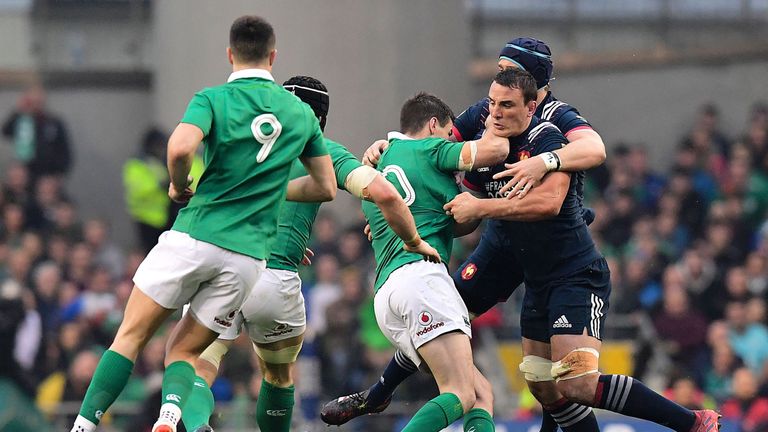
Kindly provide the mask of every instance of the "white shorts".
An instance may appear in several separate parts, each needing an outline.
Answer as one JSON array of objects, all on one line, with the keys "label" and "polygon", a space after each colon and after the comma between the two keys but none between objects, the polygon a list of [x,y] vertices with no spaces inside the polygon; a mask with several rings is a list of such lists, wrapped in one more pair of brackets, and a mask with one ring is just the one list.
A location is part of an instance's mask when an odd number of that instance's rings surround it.
[{"label": "white shorts", "polygon": [[265,267],[265,261],[227,250],[206,242],[194,239],[185,233],[170,230],[165,232],[160,236],[158,244],[153,248],[136,271],[133,281],[140,290],[165,309],[177,309],[189,302],[192,315],[201,324],[215,332],[220,333],[232,327],[234,319],[251,289],[257,282]]},{"label": "white shorts", "polygon": [[259,343],[270,343],[298,336],[304,333],[306,326],[306,316],[304,299],[301,289],[301,280],[297,272],[267,268],[262,275],[243,304],[240,312],[235,319],[234,325],[220,335],[220,339],[231,340],[236,339],[240,332],[242,324],[252,341]]},{"label": "white shorts", "polygon": [[411,360],[418,366],[423,361],[417,351],[419,347],[443,334],[453,331],[461,331],[471,337],[471,331],[467,309],[456,289],[452,279],[444,265],[420,261],[405,265],[391,273],[389,277],[375,295],[374,304],[376,319],[381,330],[386,337]]}]

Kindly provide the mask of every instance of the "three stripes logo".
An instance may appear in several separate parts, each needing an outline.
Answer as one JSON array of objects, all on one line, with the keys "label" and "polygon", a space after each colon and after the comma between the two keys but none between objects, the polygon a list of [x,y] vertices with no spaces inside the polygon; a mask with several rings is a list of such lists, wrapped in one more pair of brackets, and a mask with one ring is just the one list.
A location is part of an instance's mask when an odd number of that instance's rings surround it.
[{"label": "three stripes logo", "polygon": [[553,325],[553,328],[572,328],[572,324],[568,321],[565,315],[560,315],[562,316],[558,318]]}]

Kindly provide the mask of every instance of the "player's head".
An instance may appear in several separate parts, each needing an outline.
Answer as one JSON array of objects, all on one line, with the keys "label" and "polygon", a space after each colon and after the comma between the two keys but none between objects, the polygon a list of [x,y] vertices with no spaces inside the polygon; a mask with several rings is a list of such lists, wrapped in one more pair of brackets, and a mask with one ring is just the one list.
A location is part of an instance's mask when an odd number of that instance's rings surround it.
[{"label": "player's head", "polygon": [[269,67],[273,64],[276,52],[275,47],[275,34],[273,28],[267,21],[260,17],[251,15],[247,15],[237,18],[233,23],[230,30],[230,45],[227,51],[229,59],[231,64],[254,65],[261,65]]},{"label": "player's head", "polygon": [[326,124],[329,107],[329,95],[326,87],[322,82],[315,78],[307,76],[294,76],[283,83],[284,88],[293,93],[300,99],[311,107],[320,123],[321,130],[324,130]]},{"label": "player's head", "polygon": [[553,63],[551,57],[551,51],[546,43],[537,39],[526,37],[510,40],[500,52],[498,64],[499,70],[503,70],[507,68],[519,68],[527,71],[533,76],[536,82],[537,89],[542,88],[548,84],[551,78],[553,69]]},{"label": "player's head", "polygon": [[413,137],[422,136],[436,136],[447,139],[450,138],[453,125],[454,115],[449,106],[439,98],[426,92],[420,92],[405,102],[401,109],[400,120],[400,128],[402,133]]},{"label": "player's head", "polygon": [[488,96],[489,100],[489,111],[493,121],[493,126],[497,131],[499,136],[518,136],[526,130],[536,110],[536,85],[533,76],[524,70],[509,68],[499,72],[490,87]]}]

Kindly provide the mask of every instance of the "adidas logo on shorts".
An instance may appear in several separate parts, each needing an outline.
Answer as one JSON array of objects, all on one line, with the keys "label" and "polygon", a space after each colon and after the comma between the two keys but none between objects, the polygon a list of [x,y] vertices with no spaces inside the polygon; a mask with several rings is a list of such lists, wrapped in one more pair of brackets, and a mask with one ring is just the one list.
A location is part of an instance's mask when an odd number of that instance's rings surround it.
[{"label": "adidas logo on shorts", "polygon": [[553,328],[572,328],[572,324],[568,321],[565,315],[561,315],[561,317],[557,319],[555,323],[553,324]]}]

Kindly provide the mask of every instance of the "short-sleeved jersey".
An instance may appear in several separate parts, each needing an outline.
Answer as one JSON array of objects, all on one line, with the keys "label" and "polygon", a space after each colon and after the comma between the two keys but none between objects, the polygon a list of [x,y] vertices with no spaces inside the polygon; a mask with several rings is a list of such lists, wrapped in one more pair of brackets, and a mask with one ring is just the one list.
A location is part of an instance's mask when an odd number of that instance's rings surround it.
[{"label": "short-sleeved jersey", "polygon": [[[286,201],[280,212],[275,244],[280,246],[274,248],[267,263],[267,268],[293,271],[297,271],[303,257],[311,235],[312,227],[320,207],[320,203],[291,202]],[[338,188],[344,190],[347,177],[354,170],[362,165],[350,151],[342,145],[326,138],[325,143],[333,163]],[[290,179],[297,178],[308,174],[298,159],[291,168]]]},{"label": "short-sleeved jersey", "polygon": [[[444,262],[449,262],[452,248],[454,219],[446,214],[442,207],[459,193],[453,174],[458,169],[463,143],[457,143],[438,138],[411,139],[399,133],[390,133],[390,145],[382,155],[377,168],[398,190],[408,206],[414,218],[419,235],[437,250]],[[377,264],[375,290],[379,289],[393,271],[407,264],[424,259],[420,255],[403,250],[403,242],[389,227],[381,212],[373,203],[363,202],[363,211],[370,225],[373,239],[372,243]]]},{"label": "short-sleeved jersey", "polygon": [[[549,91],[542,102],[538,106],[534,116],[556,125],[565,136],[572,132],[583,129],[593,129],[585,118],[581,116],[576,108],[555,98]],[[489,112],[489,101],[487,96],[468,108],[458,116],[454,124],[453,132],[459,141],[472,139],[484,129],[484,124]]]},{"label": "short-sleeved jersey", "polygon": [[[583,216],[583,200],[584,172],[571,173],[570,185],[559,214],[551,219],[533,222],[495,221],[493,225],[499,226],[510,240],[515,257],[523,269],[526,281],[535,284],[539,284],[572,274],[600,257],[596,249]],[[560,131],[551,123],[541,121],[535,116],[525,133],[510,139],[510,153],[505,163],[513,163],[545,152],[557,150],[568,142]],[[464,181],[466,187],[489,198],[501,198],[499,190],[509,179],[493,180],[493,175],[504,170],[504,165],[498,165],[490,168],[480,169],[466,174]]]},{"label": "short-sleeved jersey", "polygon": [[193,97],[181,122],[197,126],[204,134],[204,159],[206,168],[194,195],[187,206],[180,212],[172,229],[187,233],[192,237],[232,251],[259,259],[268,259],[275,236],[279,211],[285,197],[291,166],[299,156],[315,157],[327,154],[319,123],[311,109],[294,95],[275,83],[267,70],[249,69],[233,73],[227,84],[202,90]]}]

